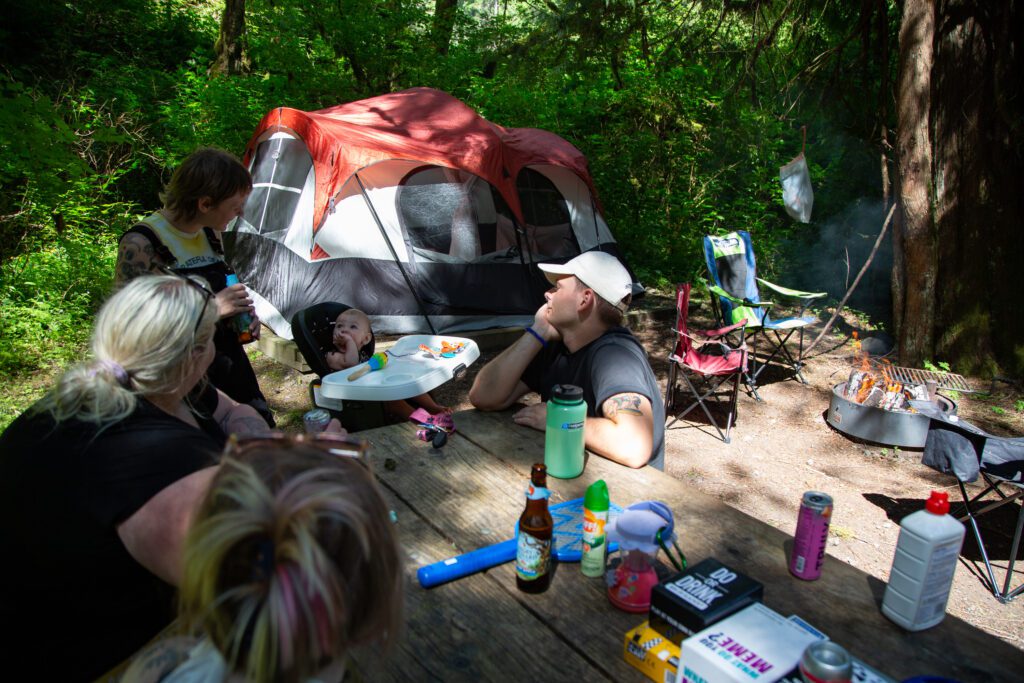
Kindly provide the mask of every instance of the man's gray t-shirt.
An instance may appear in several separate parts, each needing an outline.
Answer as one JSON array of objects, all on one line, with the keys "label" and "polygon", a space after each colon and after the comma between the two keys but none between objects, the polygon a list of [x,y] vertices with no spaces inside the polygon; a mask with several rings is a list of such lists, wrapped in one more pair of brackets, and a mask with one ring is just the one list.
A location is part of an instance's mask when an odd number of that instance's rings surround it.
[{"label": "man's gray t-shirt", "polygon": [[633,335],[624,327],[613,327],[591,343],[571,354],[561,342],[551,343],[541,351],[524,372],[522,380],[546,402],[550,399],[551,389],[558,384],[571,384],[582,387],[589,417],[604,417],[600,407],[609,397],[623,393],[635,393],[645,396],[651,402],[654,425],[652,454],[647,464],[660,470],[664,470],[664,435],[665,413],[660,390],[643,348]]}]

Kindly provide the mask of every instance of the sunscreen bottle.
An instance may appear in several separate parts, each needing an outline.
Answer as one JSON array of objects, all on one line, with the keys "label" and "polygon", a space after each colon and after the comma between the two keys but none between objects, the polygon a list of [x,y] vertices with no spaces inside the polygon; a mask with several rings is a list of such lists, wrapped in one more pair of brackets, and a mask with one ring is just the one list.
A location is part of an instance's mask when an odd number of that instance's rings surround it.
[{"label": "sunscreen bottle", "polygon": [[587,488],[584,499],[584,514],[582,544],[581,570],[584,575],[590,577],[599,577],[604,575],[607,544],[607,539],[605,529],[608,517],[610,503],[608,490],[604,480],[597,480]]},{"label": "sunscreen bottle", "polygon": [[948,492],[932,491],[925,509],[911,514],[903,519],[891,570],[881,609],[883,614],[900,626],[910,631],[919,631],[936,625],[944,619],[947,602],[965,531],[964,525],[949,515]]}]

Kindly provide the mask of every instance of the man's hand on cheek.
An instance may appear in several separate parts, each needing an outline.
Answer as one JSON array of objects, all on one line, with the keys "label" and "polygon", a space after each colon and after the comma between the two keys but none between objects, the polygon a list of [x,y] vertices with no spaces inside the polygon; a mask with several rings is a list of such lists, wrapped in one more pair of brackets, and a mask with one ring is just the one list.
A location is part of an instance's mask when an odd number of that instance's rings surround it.
[{"label": "man's hand on cheek", "polygon": [[550,342],[560,340],[560,333],[549,323],[549,311],[547,301],[536,312],[534,321],[532,328],[540,335]]}]

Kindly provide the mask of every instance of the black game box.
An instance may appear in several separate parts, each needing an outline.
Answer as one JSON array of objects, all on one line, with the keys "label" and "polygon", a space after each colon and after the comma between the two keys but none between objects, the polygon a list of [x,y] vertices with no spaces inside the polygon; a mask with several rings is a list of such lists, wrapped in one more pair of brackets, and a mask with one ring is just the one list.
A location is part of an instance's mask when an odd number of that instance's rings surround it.
[{"label": "black game box", "polygon": [[685,639],[697,632],[755,602],[761,602],[763,598],[763,585],[712,558],[708,558],[665,581],[655,586],[652,592],[649,620],[651,628],[667,639],[678,645]]}]

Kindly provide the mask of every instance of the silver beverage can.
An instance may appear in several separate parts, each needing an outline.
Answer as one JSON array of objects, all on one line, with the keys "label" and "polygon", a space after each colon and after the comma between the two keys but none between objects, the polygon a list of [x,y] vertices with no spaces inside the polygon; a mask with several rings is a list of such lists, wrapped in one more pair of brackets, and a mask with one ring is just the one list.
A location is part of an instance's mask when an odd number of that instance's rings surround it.
[{"label": "silver beverage can", "polygon": [[315,434],[324,431],[328,425],[331,419],[330,413],[324,409],[316,408],[306,412],[303,416],[306,434]]},{"label": "silver beverage can", "polygon": [[830,641],[818,641],[809,645],[805,650],[800,661],[799,668],[804,683],[850,683],[852,678],[853,670],[852,658],[842,646]]}]

